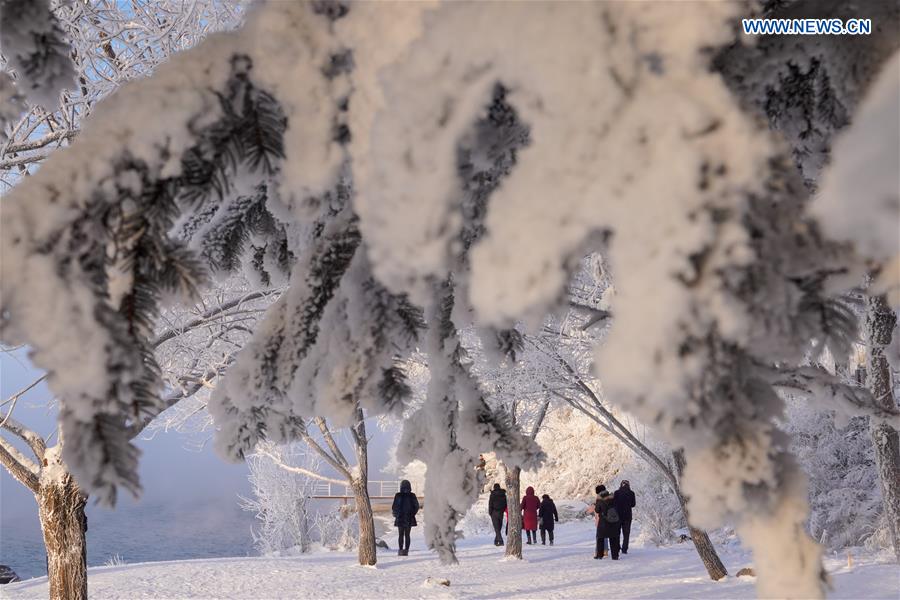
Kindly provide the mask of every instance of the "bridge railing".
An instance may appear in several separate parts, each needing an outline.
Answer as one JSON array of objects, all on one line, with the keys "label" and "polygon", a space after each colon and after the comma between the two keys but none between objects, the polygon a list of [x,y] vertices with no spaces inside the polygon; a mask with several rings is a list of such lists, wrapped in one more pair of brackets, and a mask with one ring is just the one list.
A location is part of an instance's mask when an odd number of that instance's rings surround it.
[{"label": "bridge railing", "polygon": [[[353,492],[349,485],[318,481],[314,483],[311,495],[314,498],[322,499],[329,498],[353,498]],[[368,490],[370,498],[376,498],[380,499],[393,498],[400,488],[400,480],[370,480],[368,483]]]}]

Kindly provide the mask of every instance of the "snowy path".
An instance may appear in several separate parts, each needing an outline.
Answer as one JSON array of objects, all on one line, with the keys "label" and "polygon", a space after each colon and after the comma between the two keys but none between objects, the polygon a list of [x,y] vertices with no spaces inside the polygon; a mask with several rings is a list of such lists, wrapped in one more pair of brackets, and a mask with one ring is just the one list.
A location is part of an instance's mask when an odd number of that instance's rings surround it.
[{"label": "snowy path", "polygon": [[[729,577],[721,582],[710,582],[689,543],[660,549],[636,547],[619,561],[593,560],[590,524],[569,523],[558,526],[556,546],[525,546],[525,561],[502,561],[502,550],[487,544],[489,537],[463,541],[460,566],[441,566],[423,546],[420,529],[409,557],[399,558],[393,550],[382,553],[375,569],[355,566],[355,555],[344,553],[320,553],[298,558],[240,558],[151,563],[89,569],[90,598],[97,599],[178,598],[329,598],[601,598],[755,598],[753,579]],[[836,584],[832,598],[899,598],[900,578],[896,564],[859,562],[851,571],[834,559],[827,564]],[[0,587],[0,598],[47,598],[45,577]],[[749,564],[746,554],[724,550],[723,559],[731,573]],[[422,585],[428,576],[450,579],[451,587],[428,588]]]}]

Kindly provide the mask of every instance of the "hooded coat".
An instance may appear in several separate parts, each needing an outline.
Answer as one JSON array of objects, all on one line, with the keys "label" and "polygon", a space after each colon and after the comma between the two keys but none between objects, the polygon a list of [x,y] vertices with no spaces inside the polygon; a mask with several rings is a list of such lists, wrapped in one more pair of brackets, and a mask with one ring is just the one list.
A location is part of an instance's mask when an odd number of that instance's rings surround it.
[{"label": "hooded coat", "polygon": [[400,491],[395,495],[392,507],[392,513],[395,519],[394,525],[398,527],[413,527],[418,525],[415,516],[419,510],[420,506],[416,495],[411,492],[411,483],[407,480],[402,480],[400,486]]},{"label": "hooded coat", "polygon": [[542,529],[550,530],[554,530],[554,522],[559,522],[558,512],[554,502],[548,495],[544,495],[540,505],[539,511],[540,525]]},{"label": "hooded coat", "polygon": [[529,486],[524,497],[521,502],[521,509],[523,513],[523,529],[528,530],[536,530],[538,526],[537,523],[537,513],[540,506],[540,501],[534,492],[534,488]]},{"label": "hooded coat", "polygon": [[613,493],[613,502],[622,521],[632,521],[632,508],[636,506],[635,494],[630,488],[630,484],[623,484],[620,488]]}]

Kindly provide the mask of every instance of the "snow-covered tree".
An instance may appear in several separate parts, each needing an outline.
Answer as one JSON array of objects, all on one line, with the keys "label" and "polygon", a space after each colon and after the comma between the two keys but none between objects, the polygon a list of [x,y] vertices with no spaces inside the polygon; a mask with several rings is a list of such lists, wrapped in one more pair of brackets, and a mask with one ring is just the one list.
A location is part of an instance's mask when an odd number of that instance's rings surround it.
[{"label": "snow-covered tree", "polygon": [[[2,403],[8,407],[5,415],[0,416],[0,462],[7,471],[35,495],[47,556],[51,598],[87,598],[85,521],[84,510],[88,493],[73,476],[63,455],[70,442],[61,428],[45,438],[12,415],[19,400],[47,378],[44,374]],[[233,360],[234,349],[248,333],[247,322],[255,318],[271,300],[266,293],[248,292],[238,286],[225,287],[202,298],[198,304],[163,313],[160,320],[161,328],[157,330],[150,344],[166,385],[166,393],[160,401],[163,406],[184,415],[197,413],[196,403],[203,405],[202,397]],[[157,423],[147,417],[134,421],[127,434],[131,440],[170,425],[171,421]],[[48,410],[64,411],[64,399],[45,399]],[[24,453],[15,445],[16,441],[28,449]],[[56,443],[50,443],[55,434]]]},{"label": "snow-covered tree", "polygon": [[[549,392],[545,391],[539,395],[529,394],[518,382],[529,369],[529,365],[521,361],[511,364],[491,365],[491,358],[484,355],[484,350],[474,335],[468,335],[472,344],[472,349],[462,351],[475,356],[463,362],[484,396],[484,402],[496,419],[506,427],[519,432],[535,443],[544,423],[551,400]],[[508,532],[505,552],[508,557],[522,559],[522,513],[517,508],[522,497],[521,476],[523,464],[507,460],[501,462],[509,503],[512,508],[508,512]],[[515,339],[517,343],[509,348],[511,354],[521,350],[521,335],[515,330],[509,330],[509,339]]]},{"label": "snow-covered tree", "polygon": [[314,492],[317,479],[302,472],[317,473],[321,462],[309,454],[303,453],[299,447],[280,448],[270,443],[264,443],[247,461],[253,498],[241,498],[241,508],[253,512],[258,522],[258,528],[253,531],[254,545],[264,555],[295,551],[308,552],[310,548],[313,522],[313,517],[310,513],[310,498]]},{"label": "snow-covered tree", "polygon": [[547,458],[538,470],[522,472],[522,479],[525,484],[533,486],[537,490],[547,490],[555,497],[567,499],[582,499],[592,503],[595,498],[594,488],[599,483],[605,483],[609,489],[614,478],[620,478],[625,467],[632,461],[629,450],[610,433],[584,414],[568,405],[558,403],[550,407],[536,438]]},{"label": "snow-covered tree", "polygon": [[[635,518],[641,525],[639,532],[639,538],[658,546],[669,544],[676,539],[675,529],[690,527],[678,494],[673,491],[670,478],[654,464],[636,455],[632,455],[631,460],[627,462],[619,479],[629,479],[631,489],[638,494],[638,505],[634,508]],[[645,443],[656,456],[663,458],[671,472],[675,472],[676,468],[671,450],[665,444],[648,439]]]},{"label": "snow-covered tree", "polygon": [[830,413],[813,410],[804,400],[789,400],[785,428],[794,435],[792,446],[810,482],[810,511],[809,530],[811,535],[828,548],[837,549],[861,544],[874,533],[882,507],[874,451],[865,418],[856,417],[841,428]]},{"label": "snow-covered tree", "polygon": [[[520,321],[537,324],[564,301],[566,285],[583,254],[602,249],[615,278],[614,323],[595,356],[606,397],[659,430],[672,445],[693,515],[707,528],[730,520],[756,554],[759,594],[816,598],[824,590],[817,545],[801,533],[807,510],[804,479],[775,420],[784,407],[772,385],[801,364],[813,339],[841,356],[856,330],[845,306],[829,294],[863,270],[862,256],[827,238],[808,214],[806,182],[793,163],[787,124],[807,118],[787,103],[774,130],[755,115],[754,97],[739,86],[793,62],[790,43],[783,51],[739,58],[728,52],[743,45],[736,22],[756,7],[775,16],[810,9],[808,2],[684,3],[354,3],[320,0],[308,3],[261,2],[237,32],[212,36],[198,49],[181,53],[144,80],[125,86],[98,109],[74,142],[4,198],[1,337],[10,342],[27,341],[67,407],[61,425],[76,449],[65,456],[81,483],[110,501],[117,486],[137,487],[125,432],[133,420],[159,412],[160,379],[145,362],[149,325],[162,293],[190,294],[202,280],[199,266],[226,271],[241,263],[264,285],[285,277],[289,284],[216,390],[210,407],[218,425],[217,446],[231,458],[241,458],[261,440],[290,441],[301,434],[300,420],[322,415],[349,425],[360,406],[374,413],[397,411],[407,395],[397,361],[413,349],[421,329],[414,304],[426,314],[430,393],[420,412],[406,421],[405,449],[428,462],[430,503],[425,535],[444,560],[454,561],[455,522],[474,499],[472,455],[494,448],[506,463],[531,467],[541,456],[535,445],[494,416],[459,360],[459,331],[474,322],[488,341],[507,353],[516,346],[510,328]],[[897,424],[897,410],[873,406],[871,395],[839,391],[824,400]],[[887,26],[870,37],[890,49],[855,54],[873,74],[900,38]],[[847,78],[843,107],[851,117],[870,80]],[[499,102],[518,127],[483,125]],[[817,57],[827,71],[847,61],[830,51]],[[206,247],[233,249],[240,259],[219,261]],[[884,219],[893,205],[870,203],[872,219]],[[778,100],[794,93],[789,85],[765,93]],[[892,9],[870,5],[890,23]],[[820,88],[807,85],[813,107]],[[65,336],[86,343],[76,352]]]},{"label": "snow-covered tree", "polygon": [[[561,315],[547,319],[537,333],[525,335],[522,362],[527,365],[526,386],[530,384],[532,390],[539,389],[581,413],[611,436],[624,449],[656,471],[668,488],[684,521],[688,521],[690,533],[699,556],[713,581],[721,579],[727,572],[706,532],[690,523],[686,496],[682,488],[684,463],[683,454],[658,441],[651,444],[646,435],[647,429],[609,403],[605,396],[602,384],[593,373],[593,348],[616,323],[609,309],[609,299],[613,294],[608,267],[599,255],[591,255],[581,261],[581,268],[574,274],[569,290],[568,310]],[[650,446],[665,448],[668,453],[661,455]],[[595,440],[600,451],[601,438]]]},{"label": "snow-covered tree", "polygon": [[[59,3],[51,13],[48,2],[0,2],[0,64],[14,70],[15,80],[0,72],[0,141],[0,179],[5,190],[40,165],[52,149],[69,143],[96,102],[127,80],[148,74],[171,54],[196,44],[211,32],[234,26],[240,13],[239,6],[228,3],[195,2],[189,9],[181,3],[134,0],[129,2]],[[86,598],[86,545],[84,533],[86,490],[76,482],[62,456],[69,439],[60,430],[55,444],[40,435],[12,415],[19,399],[45,379],[45,374],[3,403],[9,408],[0,421],[0,440],[3,467],[35,494],[48,560],[48,576],[52,598]],[[195,396],[230,364],[229,352],[221,349],[241,337],[239,322],[250,318],[267,292],[235,292],[234,287],[227,284],[213,294],[204,295],[200,304],[164,311],[147,346],[157,357],[147,356],[149,364],[157,363],[165,386],[160,405],[164,407]],[[133,420],[124,435],[134,439],[151,420],[147,415]],[[48,402],[48,410],[65,410],[65,398]],[[205,336],[201,345],[188,342],[196,342],[198,333]],[[98,431],[110,424],[98,423]],[[124,457],[136,460],[134,452]]]}]

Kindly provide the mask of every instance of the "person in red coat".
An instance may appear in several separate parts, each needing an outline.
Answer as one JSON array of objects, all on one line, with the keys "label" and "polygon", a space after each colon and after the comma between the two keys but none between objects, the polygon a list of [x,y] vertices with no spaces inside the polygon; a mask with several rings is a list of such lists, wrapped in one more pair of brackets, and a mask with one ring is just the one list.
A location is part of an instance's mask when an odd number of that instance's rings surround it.
[{"label": "person in red coat", "polygon": [[527,536],[527,544],[535,543],[537,539],[538,513],[540,502],[534,491],[533,487],[529,486],[526,490],[526,494],[521,502],[521,508],[523,515],[523,528],[526,532]]}]

